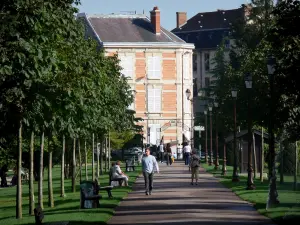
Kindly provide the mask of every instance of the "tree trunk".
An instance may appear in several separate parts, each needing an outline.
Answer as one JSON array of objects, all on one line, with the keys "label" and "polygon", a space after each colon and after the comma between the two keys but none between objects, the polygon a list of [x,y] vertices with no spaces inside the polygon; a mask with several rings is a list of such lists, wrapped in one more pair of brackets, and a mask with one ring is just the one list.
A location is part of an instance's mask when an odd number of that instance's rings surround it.
[{"label": "tree trunk", "polygon": [[80,176],[80,184],[82,180],[82,164],[81,155],[80,142],[80,138],[78,138],[78,148],[79,160],[79,164],[80,172],[79,170]]},{"label": "tree trunk", "polygon": [[92,135],[92,181],[96,180],[95,179],[95,175],[94,164],[94,151],[95,147],[94,142],[95,137],[94,139],[94,132]]},{"label": "tree trunk", "polygon": [[97,156],[97,173],[96,178],[99,179],[99,152],[101,147],[101,143],[99,147],[98,146],[99,139],[97,138],[96,137],[96,142]]},{"label": "tree trunk", "polygon": [[100,175],[103,175],[103,154],[104,142],[104,138],[101,138],[100,151]]},{"label": "tree trunk", "polygon": [[261,163],[260,167],[261,165],[260,176],[260,181],[263,182],[264,180],[263,176],[264,168],[264,131],[262,126],[261,128]]},{"label": "tree trunk", "polygon": [[297,191],[297,173],[298,167],[297,169],[298,164],[297,166],[298,162],[298,151],[297,146],[298,144],[296,140],[295,147],[295,161],[294,176],[294,191]]},{"label": "tree trunk", "polygon": [[30,149],[30,160],[29,177],[29,215],[34,215],[34,210],[35,206],[34,201],[34,172],[33,174],[34,166],[34,133],[32,130],[31,134]]},{"label": "tree trunk", "polygon": [[85,179],[88,180],[88,174],[87,159],[87,147],[86,149],[87,145],[86,147],[87,142],[86,144],[86,138],[85,140],[84,146],[85,158]]},{"label": "tree trunk", "polygon": [[49,155],[48,168],[49,166],[48,171],[48,206],[52,208],[54,207],[53,191],[52,176],[52,156],[53,154],[51,149],[50,148],[50,136],[49,134],[48,141],[48,153]]},{"label": "tree trunk", "polygon": [[108,154],[107,147],[107,137],[105,137],[105,160],[104,171],[106,174],[107,170],[107,159],[108,161],[107,154],[108,156],[107,152]]},{"label": "tree trunk", "polygon": [[279,144],[281,158],[280,161],[280,184],[283,184],[284,182],[284,155],[282,143],[282,136],[281,136]]},{"label": "tree trunk", "polygon": [[253,153],[254,161],[253,159],[254,166],[253,164],[254,172],[254,180],[256,177],[257,169],[256,150],[255,135],[256,134],[252,133],[253,143]]},{"label": "tree trunk", "polygon": [[40,155],[40,164],[39,173],[38,190],[38,202],[39,206],[43,209],[43,162],[44,146],[44,132],[42,132],[41,140],[41,144],[40,148],[41,146]]},{"label": "tree trunk", "polygon": [[72,155],[73,157],[72,160],[73,158],[72,163],[72,192],[76,192],[76,138],[74,138],[73,141],[73,153]]},{"label": "tree trunk", "polygon": [[22,219],[22,183],[21,176],[22,158],[22,122],[20,121],[19,129],[18,134],[18,151],[17,170],[17,193],[16,216],[17,219]]},{"label": "tree trunk", "polygon": [[65,136],[63,135],[62,151],[61,162],[61,195],[59,196],[64,197],[65,197],[65,192],[64,183],[65,173],[64,168],[65,170]]},{"label": "tree trunk", "polygon": [[108,157],[108,170],[110,170],[111,162],[110,161],[111,153],[110,138],[110,131],[108,134],[108,154],[109,152]]}]

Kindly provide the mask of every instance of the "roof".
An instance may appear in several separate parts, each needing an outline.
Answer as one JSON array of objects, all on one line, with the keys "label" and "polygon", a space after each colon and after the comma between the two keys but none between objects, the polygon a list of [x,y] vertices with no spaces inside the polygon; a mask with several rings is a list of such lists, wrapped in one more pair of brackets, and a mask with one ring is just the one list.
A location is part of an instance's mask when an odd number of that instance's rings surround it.
[{"label": "roof", "polygon": [[129,43],[166,43],[185,44],[185,42],[169,31],[161,27],[161,34],[158,35],[154,33],[153,27],[149,18],[144,15],[137,14],[131,15],[118,15],[114,14],[108,15],[88,15],[84,13],[81,13],[77,16],[86,18],[89,25],[98,37],[101,42]]},{"label": "roof", "polygon": [[199,13],[193,17],[189,19],[186,23],[179,28],[176,28],[172,30],[173,33],[184,32],[199,31],[204,30],[215,29],[219,29],[230,28],[231,24],[238,19],[244,17],[244,9],[242,8],[237,8],[239,9],[224,10],[220,10],[212,12],[209,12]]},{"label": "roof", "polygon": [[230,31],[231,25],[236,20],[244,18],[245,13],[243,8],[237,8],[239,9],[225,10],[220,10],[212,12],[208,12],[200,13],[191,18],[183,25],[179,28],[172,29],[172,32],[182,39],[188,43],[194,43],[196,48],[205,49],[213,49],[218,47],[218,46],[224,38],[230,35]]},{"label": "roof", "polygon": [[[236,138],[240,138],[247,137],[248,135],[248,130],[242,130],[239,132],[237,132]],[[233,138],[233,134],[230,134],[230,136],[226,137],[225,140],[226,143],[233,141],[234,137]],[[262,132],[259,130],[254,129],[253,132],[254,134],[258,136],[262,136]],[[268,140],[269,136],[267,132],[264,132],[263,136],[265,140]]]}]

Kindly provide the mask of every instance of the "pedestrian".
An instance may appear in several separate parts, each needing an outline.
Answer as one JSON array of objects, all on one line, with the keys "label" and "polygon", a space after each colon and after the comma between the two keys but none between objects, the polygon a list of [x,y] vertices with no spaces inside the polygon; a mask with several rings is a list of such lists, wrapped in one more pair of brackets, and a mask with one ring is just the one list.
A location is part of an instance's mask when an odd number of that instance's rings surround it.
[{"label": "pedestrian", "polygon": [[159,147],[159,154],[160,162],[163,163],[164,159],[164,146],[163,141],[161,141]]},{"label": "pedestrian", "polygon": [[191,176],[191,185],[193,185],[194,183],[194,178],[196,182],[196,183],[194,184],[198,185],[199,170],[200,164],[200,159],[198,155],[197,155],[195,150],[193,150],[190,159]]},{"label": "pedestrian", "polygon": [[191,148],[189,144],[186,142],[185,142],[184,146],[183,151],[185,155],[185,165],[189,165],[190,161]]},{"label": "pedestrian", "polygon": [[167,164],[168,165],[172,165],[172,152],[171,148],[170,143],[167,143],[166,150]]},{"label": "pedestrian", "polygon": [[6,164],[0,169],[1,185],[1,187],[8,187],[6,178],[8,170],[8,168]]},{"label": "pedestrian", "polygon": [[159,167],[155,157],[151,155],[150,154],[150,148],[147,148],[145,152],[145,155],[142,160],[142,169],[145,182],[145,190],[146,188],[145,194],[147,195],[151,195],[152,193],[153,185],[153,181],[154,171],[156,170],[157,173],[159,173]]}]

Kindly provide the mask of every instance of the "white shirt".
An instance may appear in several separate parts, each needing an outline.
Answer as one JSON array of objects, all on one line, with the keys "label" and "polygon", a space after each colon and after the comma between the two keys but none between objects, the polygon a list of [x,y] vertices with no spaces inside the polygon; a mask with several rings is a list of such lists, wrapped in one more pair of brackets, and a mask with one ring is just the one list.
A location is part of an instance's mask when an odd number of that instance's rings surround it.
[{"label": "white shirt", "polygon": [[191,151],[191,147],[188,145],[184,147],[183,150],[184,153],[190,153]]},{"label": "white shirt", "polygon": [[160,152],[164,152],[164,148],[163,150],[164,145],[163,144],[159,146],[159,148]]}]

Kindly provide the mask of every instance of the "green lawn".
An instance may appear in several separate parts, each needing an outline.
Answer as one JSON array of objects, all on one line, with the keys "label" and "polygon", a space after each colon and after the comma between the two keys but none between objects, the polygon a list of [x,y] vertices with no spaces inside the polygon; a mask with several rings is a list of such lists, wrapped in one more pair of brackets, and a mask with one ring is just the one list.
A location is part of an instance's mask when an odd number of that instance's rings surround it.
[{"label": "green lawn", "polygon": [[[114,199],[108,199],[106,191],[100,193],[104,197],[100,201],[100,208],[94,209],[80,209],[79,177],[77,182],[76,193],[71,193],[71,179],[65,180],[65,187],[66,197],[64,198],[60,197],[60,167],[54,167],[53,172],[53,184],[55,207],[50,209],[47,205],[48,201],[47,171],[45,168],[45,176],[43,188],[44,194],[44,210],[45,214],[44,221],[45,222],[70,221],[70,225],[83,224],[91,225],[98,224],[103,224],[110,219],[114,212],[114,209],[119,203],[131,190],[131,188],[125,187],[115,187],[112,192]],[[10,225],[15,224],[34,224],[34,216],[29,216],[28,211],[29,201],[28,197],[29,187],[26,183],[23,187],[23,219],[19,220],[15,219],[16,212],[15,208],[16,202],[16,187],[4,188],[0,189],[0,224]],[[141,171],[141,167],[137,167],[136,172],[127,172],[130,179],[129,183],[130,187],[135,181]],[[100,175],[100,184],[104,186],[108,185],[108,174]],[[35,182],[35,200],[37,204],[37,182]],[[89,170],[89,177],[91,180],[91,170]],[[85,175],[83,171],[83,180],[85,179]]]},{"label": "green lawn", "polygon": [[204,163],[201,164],[206,170],[208,172],[219,178],[221,183],[225,186],[230,189],[242,199],[247,201],[253,203],[258,212],[272,219],[275,223],[279,224],[283,224],[287,222],[295,222],[300,219],[300,191],[293,191],[292,177],[285,177],[285,183],[283,184],[277,183],[278,194],[280,203],[279,205],[266,211],[266,203],[268,195],[268,181],[266,180],[262,183],[257,178],[255,181],[256,190],[246,190],[247,176],[240,176],[240,182],[234,183],[231,181],[232,175],[232,167],[227,167],[227,176],[221,176],[221,170],[222,166],[220,166],[220,169],[216,171],[213,166],[210,166]]}]

